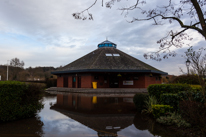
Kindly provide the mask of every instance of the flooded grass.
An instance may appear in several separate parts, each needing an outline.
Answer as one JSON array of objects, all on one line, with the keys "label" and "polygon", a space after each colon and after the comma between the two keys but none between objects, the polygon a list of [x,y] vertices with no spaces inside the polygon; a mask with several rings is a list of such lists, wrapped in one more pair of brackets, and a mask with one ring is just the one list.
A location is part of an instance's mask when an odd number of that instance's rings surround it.
[{"label": "flooded grass", "polygon": [[31,136],[48,137],[52,136],[53,137],[59,136],[57,137],[71,137],[75,136],[79,137],[90,136],[110,136],[117,137],[115,136],[128,137],[155,137],[153,136],[170,137],[181,136],[175,132],[157,123],[152,119],[144,115],[137,113],[131,97],[126,96],[126,97],[116,95],[108,96],[104,96],[81,94],[59,94],[55,96],[46,93],[43,99],[44,108],[38,113],[36,117],[32,118],[19,120],[11,122],[4,123],[0,123],[0,137]]}]

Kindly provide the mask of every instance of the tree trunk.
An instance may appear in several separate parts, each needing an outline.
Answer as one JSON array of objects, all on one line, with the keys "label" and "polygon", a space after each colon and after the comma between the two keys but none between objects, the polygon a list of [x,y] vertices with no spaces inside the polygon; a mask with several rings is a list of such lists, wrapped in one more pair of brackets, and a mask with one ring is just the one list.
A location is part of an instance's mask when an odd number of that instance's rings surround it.
[{"label": "tree trunk", "polygon": [[204,35],[204,36],[206,40],[206,25],[205,20],[203,15],[202,10],[200,7],[198,2],[196,1],[198,0],[191,0],[192,3],[196,11],[201,25]]}]

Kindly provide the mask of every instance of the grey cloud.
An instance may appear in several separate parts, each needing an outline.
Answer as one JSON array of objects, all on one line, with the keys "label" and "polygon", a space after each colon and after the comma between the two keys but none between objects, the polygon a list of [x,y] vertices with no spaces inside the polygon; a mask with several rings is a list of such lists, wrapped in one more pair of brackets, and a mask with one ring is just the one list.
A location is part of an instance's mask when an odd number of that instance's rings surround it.
[{"label": "grey cloud", "polygon": [[[23,42],[19,43],[27,46],[29,48],[21,47],[17,43],[16,45],[18,53],[12,52],[16,57],[20,56],[20,59],[25,61],[26,66],[52,66],[57,67],[61,65],[65,65],[86,54],[97,48],[97,44],[103,42],[107,36],[109,40],[117,44],[117,48],[157,68],[170,73],[179,74],[178,67],[170,69],[177,64],[183,64],[184,59],[178,56],[161,62],[158,62],[144,59],[143,55],[147,49],[153,48],[158,50],[159,46],[156,41],[163,37],[172,28],[177,25],[177,23],[171,24],[166,24],[162,26],[152,26],[153,21],[148,21],[129,23],[126,21],[132,19],[132,17],[139,17],[143,16],[135,11],[131,11],[125,19],[118,7],[127,6],[131,5],[133,1],[126,1],[122,3],[117,3],[110,9],[101,6],[101,0],[90,10],[94,17],[94,21],[86,21],[76,20],[72,17],[72,13],[80,11],[88,7],[92,2],[88,0],[82,1],[63,0],[59,1],[55,0],[17,0],[19,1],[11,0],[2,0],[0,3],[0,33],[10,33],[16,35],[21,35],[29,37],[43,44],[41,45],[36,45],[31,42],[31,44],[20,39],[18,40]],[[5,46],[1,46],[1,55],[0,64],[4,64],[10,57],[9,53],[11,53],[9,49],[15,49],[15,44],[6,43],[0,42],[0,45],[7,45]],[[148,3],[147,7],[152,7],[156,1]],[[193,46],[205,45],[204,42],[200,42]],[[185,49],[176,50],[179,54],[183,53]],[[38,47],[43,47],[38,50],[33,50],[34,45]],[[13,38],[12,41],[17,42]]]}]

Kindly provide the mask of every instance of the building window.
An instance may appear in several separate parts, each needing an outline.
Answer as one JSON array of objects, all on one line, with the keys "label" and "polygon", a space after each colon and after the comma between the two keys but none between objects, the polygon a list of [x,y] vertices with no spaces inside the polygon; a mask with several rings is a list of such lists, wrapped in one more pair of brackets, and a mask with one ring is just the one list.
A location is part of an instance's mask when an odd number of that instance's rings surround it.
[{"label": "building window", "polygon": [[113,54],[113,56],[120,56],[120,54]]},{"label": "building window", "polygon": [[126,76],[126,80],[131,80],[131,77],[130,76]]},{"label": "building window", "polygon": [[160,78],[156,77],[156,81],[160,80],[158,79]]},{"label": "building window", "polygon": [[112,54],[108,53],[104,54],[107,56],[112,56]]},{"label": "building window", "polygon": [[109,53],[104,54],[107,56],[120,56],[120,54],[116,53],[113,54]]},{"label": "building window", "polygon": [[97,80],[100,78],[98,76],[94,76],[94,79]]}]

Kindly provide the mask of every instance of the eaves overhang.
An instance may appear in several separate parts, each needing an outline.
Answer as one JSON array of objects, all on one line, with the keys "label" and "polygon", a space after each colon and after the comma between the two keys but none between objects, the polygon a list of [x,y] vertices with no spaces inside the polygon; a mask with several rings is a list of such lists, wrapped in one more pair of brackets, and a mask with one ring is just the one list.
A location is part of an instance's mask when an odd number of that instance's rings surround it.
[{"label": "eaves overhang", "polygon": [[82,69],[80,70],[73,70],[57,71],[52,72],[50,73],[56,75],[70,73],[75,73],[90,72],[120,72],[118,73],[125,72],[132,72],[147,73],[155,73],[163,75],[168,75],[168,73],[160,71],[154,70],[135,70],[129,69],[129,70],[113,69]]}]

